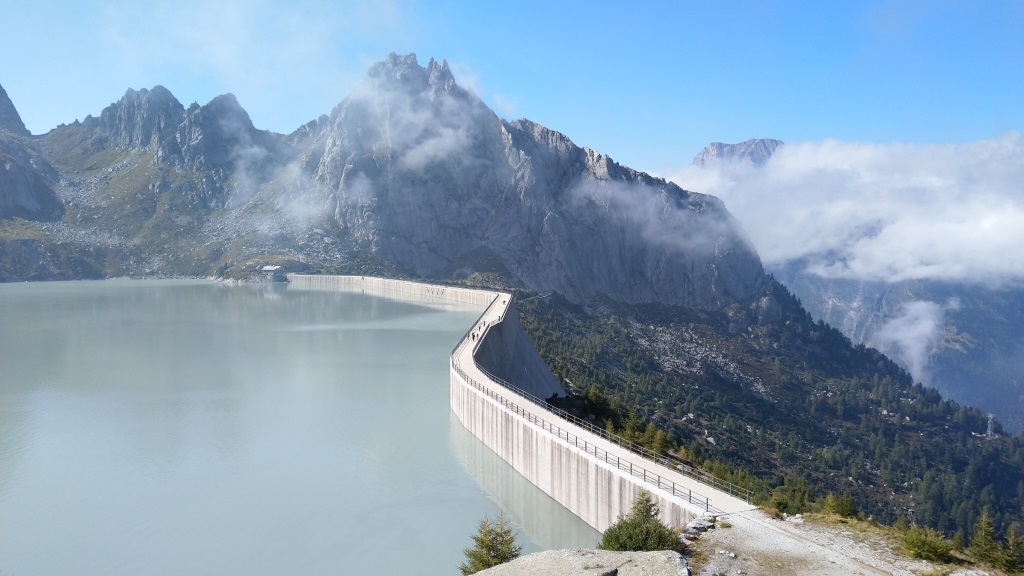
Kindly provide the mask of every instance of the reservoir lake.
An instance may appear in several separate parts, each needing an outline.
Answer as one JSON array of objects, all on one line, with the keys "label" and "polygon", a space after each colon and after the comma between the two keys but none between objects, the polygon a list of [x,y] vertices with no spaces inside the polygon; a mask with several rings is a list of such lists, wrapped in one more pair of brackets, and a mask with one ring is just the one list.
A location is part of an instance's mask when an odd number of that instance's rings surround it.
[{"label": "reservoir lake", "polygon": [[280,284],[235,286],[196,280],[113,280],[105,281],[0,284],[0,575],[360,574],[455,574],[480,520],[502,514],[516,527],[525,553],[542,549],[596,546],[600,535],[529,483],[467,432],[449,411],[449,352],[484,309],[455,303],[444,309],[358,294],[294,290]]}]

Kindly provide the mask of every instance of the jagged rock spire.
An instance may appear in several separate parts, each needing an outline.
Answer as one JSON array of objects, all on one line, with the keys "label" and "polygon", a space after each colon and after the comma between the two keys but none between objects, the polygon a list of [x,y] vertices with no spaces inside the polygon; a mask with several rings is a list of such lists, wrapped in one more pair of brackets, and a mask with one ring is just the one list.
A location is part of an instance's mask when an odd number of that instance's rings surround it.
[{"label": "jagged rock spire", "polygon": [[157,85],[151,90],[144,89],[137,91],[129,89],[121,99],[103,110],[99,120],[101,127],[111,140],[119,147],[144,147],[158,143],[169,135],[173,134],[182,120],[184,108],[171,92],[162,86]]}]

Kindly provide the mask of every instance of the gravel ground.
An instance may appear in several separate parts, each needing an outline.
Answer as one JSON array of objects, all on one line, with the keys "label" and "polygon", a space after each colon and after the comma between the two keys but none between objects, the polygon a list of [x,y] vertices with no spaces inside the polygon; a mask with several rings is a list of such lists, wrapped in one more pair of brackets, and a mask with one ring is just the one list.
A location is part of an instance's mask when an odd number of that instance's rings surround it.
[{"label": "gravel ground", "polygon": [[759,510],[721,517],[716,528],[703,533],[693,548],[708,559],[706,563],[690,562],[696,576],[728,575],[769,576],[792,574],[819,576],[859,575],[913,576],[930,572],[961,576],[979,576],[991,574],[984,571],[967,569],[945,572],[944,567],[902,556],[893,544],[881,535],[865,530],[817,521],[805,521],[799,517],[776,521]]}]

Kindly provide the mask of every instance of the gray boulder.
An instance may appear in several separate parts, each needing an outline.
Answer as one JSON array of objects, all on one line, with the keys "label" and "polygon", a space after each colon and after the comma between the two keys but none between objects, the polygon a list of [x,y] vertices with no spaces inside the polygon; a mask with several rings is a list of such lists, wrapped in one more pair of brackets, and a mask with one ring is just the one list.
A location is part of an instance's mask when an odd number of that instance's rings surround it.
[{"label": "gray boulder", "polygon": [[646,552],[627,552],[581,549],[566,549],[540,552],[520,557],[512,561],[477,573],[481,576],[688,576],[690,572],[685,560],[679,553],[672,551]]}]

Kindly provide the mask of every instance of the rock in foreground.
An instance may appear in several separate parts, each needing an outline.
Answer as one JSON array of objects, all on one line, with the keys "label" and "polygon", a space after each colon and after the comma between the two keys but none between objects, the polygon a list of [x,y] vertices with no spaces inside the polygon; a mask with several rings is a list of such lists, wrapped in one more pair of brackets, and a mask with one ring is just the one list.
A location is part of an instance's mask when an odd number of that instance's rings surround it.
[{"label": "rock in foreground", "polygon": [[521,557],[511,562],[477,573],[483,576],[626,576],[687,576],[689,572],[686,561],[679,553],[672,551],[644,552],[624,552],[583,549],[567,549],[539,552]]}]

